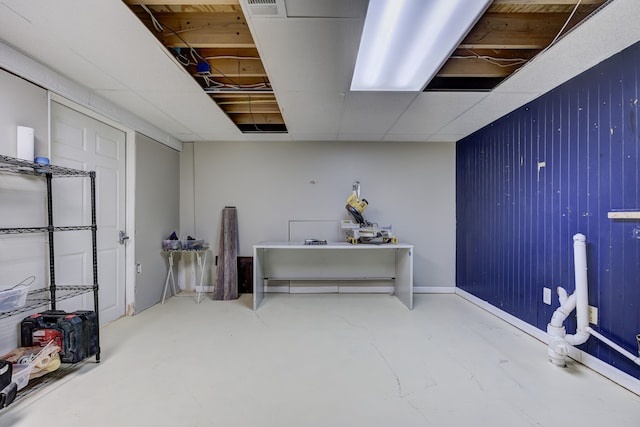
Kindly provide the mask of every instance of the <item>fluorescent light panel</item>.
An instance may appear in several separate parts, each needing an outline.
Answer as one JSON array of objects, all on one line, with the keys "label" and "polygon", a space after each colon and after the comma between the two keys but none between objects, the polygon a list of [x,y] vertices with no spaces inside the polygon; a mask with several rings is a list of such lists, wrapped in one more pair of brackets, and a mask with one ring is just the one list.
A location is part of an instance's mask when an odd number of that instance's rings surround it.
[{"label": "fluorescent light panel", "polygon": [[435,75],[493,0],[370,0],[368,8],[351,86],[351,91],[421,91]]}]

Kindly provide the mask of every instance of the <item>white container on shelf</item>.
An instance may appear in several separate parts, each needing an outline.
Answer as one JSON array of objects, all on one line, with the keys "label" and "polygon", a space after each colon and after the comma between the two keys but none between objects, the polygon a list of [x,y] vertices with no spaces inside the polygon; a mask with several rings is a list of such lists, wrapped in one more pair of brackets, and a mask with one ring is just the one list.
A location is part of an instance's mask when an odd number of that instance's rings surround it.
[{"label": "white container on shelf", "polygon": [[34,160],[34,129],[29,127],[21,126],[17,126],[17,158],[33,162]]}]

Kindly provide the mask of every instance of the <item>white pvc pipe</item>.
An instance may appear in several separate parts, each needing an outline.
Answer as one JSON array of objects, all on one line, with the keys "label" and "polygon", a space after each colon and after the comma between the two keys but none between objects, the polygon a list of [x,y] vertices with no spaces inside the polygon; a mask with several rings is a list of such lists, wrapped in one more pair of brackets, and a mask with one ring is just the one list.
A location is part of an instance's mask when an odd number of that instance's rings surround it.
[{"label": "white pvc pipe", "polygon": [[551,319],[550,324],[555,327],[562,327],[565,320],[576,307],[576,297],[575,293],[568,297],[565,289],[561,287],[558,287],[557,290],[561,304],[559,308],[555,310],[553,314]]},{"label": "white pvc pipe", "polygon": [[640,365],[640,357],[637,357],[612,341],[591,328],[592,327],[587,327],[587,332],[603,342],[617,351],[637,364]]},{"label": "white pvc pipe", "polygon": [[[561,286],[557,290],[561,304],[559,308],[555,310],[547,327],[547,332],[549,336],[548,352],[549,360],[555,365],[563,367],[566,363],[565,359],[569,352],[569,347],[581,344],[587,341],[589,337],[588,326],[588,289],[586,255],[586,237],[582,234],[577,234],[573,236],[574,246],[575,292],[569,296]],[[575,307],[578,323],[576,333],[568,336],[563,323]]]},{"label": "white pvc pipe", "polygon": [[[586,237],[582,234],[577,234],[573,236],[574,244],[575,292],[568,297],[566,291],[561,287],[557,288],[561,306],[555,310],[547,327],[547,332],[549,336],[548,353],[549,359],[555,366],[566,366],[565,358],[568,354],[570,346],[580,345],[587,341],[590,335],[592,335],[634,362],[640,366],[640,358],[631,353],[596,331],[589,326],[588,311],[588,292],[586,250]],[[576,334],[571,335],[566,333],[563,323],[575,307],[577,322]],[[637,337],[640,355],[640,333]]]},{"label": "white pvc pipe", "polygon": [[576,306],[577,328],[576,333],[565,337],[566,342],[571,345],[580,345],[587,341],[590,333],[586,330],[589,326],[588,311],[588,289],[587,272],[586,249],[586,237],[579,233],[573,236],[574,246],[575,291],[576,299]]}]

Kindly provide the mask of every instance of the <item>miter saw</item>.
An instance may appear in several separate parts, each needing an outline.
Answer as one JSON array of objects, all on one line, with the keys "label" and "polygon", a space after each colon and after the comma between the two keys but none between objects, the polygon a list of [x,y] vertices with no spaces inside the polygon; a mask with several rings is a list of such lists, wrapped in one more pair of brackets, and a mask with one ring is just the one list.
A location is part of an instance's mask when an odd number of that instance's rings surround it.
[{"label": "miter saw", "polygon": [[390,243],[397,244],[397,238],[393,236],[392,230],[391,226],[385,227],[378,227],[378,224],[365,220],[362,214],[368,205],[367,199],[360,199],[360,184],[357,180],[353,185],[353,193],[347,198],[346,208],[352,220],[342,220],[341,225],[341,229],[346,231],[346,241],[352,244],[363,243]]}]

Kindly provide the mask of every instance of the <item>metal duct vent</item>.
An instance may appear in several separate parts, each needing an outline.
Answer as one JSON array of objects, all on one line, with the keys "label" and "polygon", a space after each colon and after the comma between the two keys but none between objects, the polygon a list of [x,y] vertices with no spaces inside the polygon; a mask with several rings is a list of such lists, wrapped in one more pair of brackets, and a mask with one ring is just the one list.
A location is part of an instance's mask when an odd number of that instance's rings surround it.
[{"label": "metal duct vent", "polygon": [[280,13],[277,0],[247,0],[250,12],[254,16],[280,16]]}]

